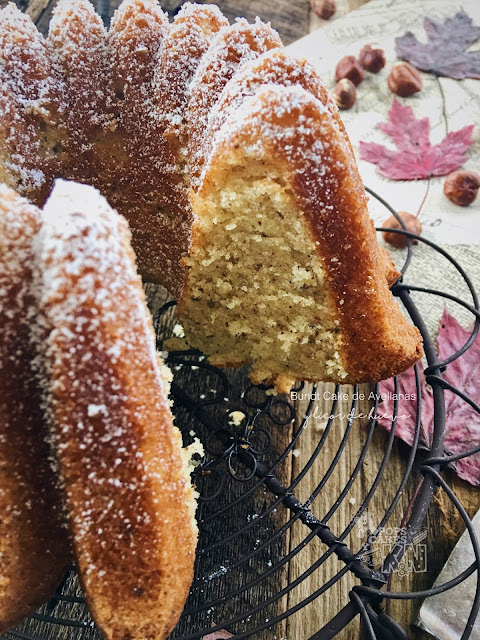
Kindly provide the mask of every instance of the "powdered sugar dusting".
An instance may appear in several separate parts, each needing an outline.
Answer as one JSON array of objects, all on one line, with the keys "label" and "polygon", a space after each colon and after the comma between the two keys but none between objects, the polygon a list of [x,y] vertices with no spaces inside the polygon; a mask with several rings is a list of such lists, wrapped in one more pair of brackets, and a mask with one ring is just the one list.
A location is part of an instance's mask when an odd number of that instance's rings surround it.
[{"label": "powdered sugar dusting", "polygon": [[121,159],[121,179],[117,189],[112,191],[109,201],[132,222],[133,243],[144,274],[149,279],[160,280],[178,296],[183,282],[183,270],[179,261],[188,250],[191,222],[179,192],[178,180],[171,180],[170,161],[166,141],[163,135],[164,125],[158,117],[158,105],[155,99],[154,80],[160,56],[169,27],[168,20],[158,4],[151,0],[125,0],[114,16],[108,38],[111,55],[111,66],[118,107],[118,125],[124,150]]},{"label": "powdered sugar dusting", "polygon": [[212,106],[218,98],[225,84],[232,78],[239,67],[250,60],[253,60],[266,51],[283,46],[280,37],[269,25],[262,22],[257,18],[254,24],[249,24],[245,19],[239,18],[234,24],[220,29],[203,58],[192,81],[188,109],[189,142],[188,157],[189,164],[194,163],[204,133],[208,122],[208,116]]},{"label": "powdered sugar dusting", "polygon": [[[67,139],[63,142],[70,156],[67,161],[67,170],[74,175],[84,175],[89,170],[94,174],[100,170],[98,152],[95,147],[96,137],[100,131],[105,130],[111,132],[115,127],[113,94],[108,62],[108,50],[106,42],[106,31],[100,18],[95,12],[91,3],[87,0],[60,0],[55,9],[49,26],[48,43],[52,58],[65,87],[65,122],[67,129]],[[87,164],[94,164],[87,170]]]},{"label": "powdered sugar dusting", "polygon": [[[324,152],[325,148],[337,143],[328,136],[322,136],[322,121],[331,128],[331,120],[322,118],[328,111],[327,107],[311,94],[298,86],[261,85],[255,95],[246,98],[237,109],[233,111],[215,136],[209,163],[205,167],[201,180],[203,180],[210,166],[217,162],[220,155],[239,144],[237,138],[242,138],[242,153],[253,158],[259,158],[266,155],[273,149],[281,150],[283,160],[300,173],[305,165],[315,168],[315,178],[325,175]],[[308,190],[308,184],[303,186]],[[342,143],[341,137],[337,142]]]},{"label": "powdered sugar dusting", "polygon": [[0,163],[0,179],[41,205],[45,202],[55,177],[69,178],[95,186],[129,220],[133,236],[132,240],[143,276],[149,280],[162,282],[176,295],[181,294],[184,272],[180,260],[188,252],[192,219],[182,167],[178,165],[174,138],[167,146],[163,133],[175,122],[182,124],[190,80],[213,35],[228,22],[215,5],[185,4],[171,26],[156,0],[125,0],[117,11],[108,34],[89,0],[60,0],[54,12],[46,42],[28,17],[12,4],[2,11],[0,30]]},{"label": "powdered sugar dusting", "polygon": [[[158,586],[179,541],[186,554],[177,562],[190,572],[196,536],[193,518],[193,494],[181,448],[181,436],[172,423],[161,363],[156,352],[151,319],[147,311],[140,279],[135,270],[126,221],[112,210],[105,199],[91,187],[58,180],[44,210],[44,223],[35,244],[38,268],[35,274],[35,291],[40,312],[41,344],[48,379],[47,390],[49,412],[54,423],[54,437],[64,489],[67,497],[80,569],[100,625],[111,600],[113,593],[121,581],[128,608],[146,616],[145,606],[156,607]],[[107,570],[109,581],[99,580]]]},{"label": "powdered sugar dusting", "polygon": [[[133,220],[133,243],[146,278],[162,282],[178,297],[183,287],[184,269],[179,260],[189,252],[192,218],[183,168],[179,158],[185,129],[184,114],[190,82],[197,65],[214,33],[223,25],[228,23],[216,6],[185,3],[164,35],[160,46],[150,63],[146,84],[151,87],[149,98],[135,98],[134,87],[139,80],[137,73],[126,83],[125,102],[121,117],[122,125],[127,127],[128,168],[119,200],[113,202],[119,210]],[[135,114],[137,104],[142,114],[139,119]],[[127,195],[128,203],[122,202],[123,195]],[[132,116],[127,116],[133,105]]]},{"label": "powdered sugar dusting", "polygon": [[[13,70],[5,72],[13,85],[0,99],[8,118],[10,140],[18,145],[18,152],[7,149],[3,165],[7,169],[22,167],[23,178],[10,181],[15,185],[23,181],[44,198],[54,175],[69,177],[95,186],[130,221],[133,243],[143,275],[148,279],[162,281],[178,296],[182,288],[184,272],[179,260],[189,251],[192,217],[188,196],[189,187],[197,187],[201,170],[210,154],[212,141],[227,117],[264,83],[300,85],[314,94],[335,114],[336,109],[315,72],[304,61],[293,61],[286,56],[277,33],[258,19],[253,25],[241,18],[231,26],[215,5],[184,4],[171,26],[156,0],[125,0],[115,14],[108,34],[89,0],[59,0],[51,23],[47,46],[29,19],[12,6],[5,9],[8,29],[0,29],[0,38],[12,40],[15,30],[24,33],[39,80],[35,100],[35,113],[45,113],[43,123],[29,120],[25,98],[17,99],[31,85],[30,70],[17,73],[21,60],[11,47],[3,46]],[[47,145],[39,132],[47,119]],[[24,140],[36,152],[23,153]],[[189,146],[189,167],[185,168],[187,146]]]},{"label": "powdered sugar dusting", "polygon": [[190,84],[202,56],[207,50],[214,36],[222,26],[227,26],[228,22],[215,5],[201,5],[189,3],[185,3],[177,15],[165,41],[159,60],[157,72],[155,92],[159,107],[159,118],[164,121],[168,132],[172,135],[184,136],[185,120],[185,111],[188,101]]},{"label": "powdered sugar dusting", "polygon": [[51,597],[52,586],[60,580],[68,559],[67,537],[62,516],[61,501],[54,475],[49,463],[50,451],[47,442],[47,426],[41,410],[39,388],[32,371],[34,352],[30,341],[29,310],[32,304],[31,288],[32,238],[38,232],[41,211],[0,183],[0,388],[0,539],[1,587],[0,592],[2,624],[8,626],[29,613],[31,607]]},{"label": "powdered sugar dusting", "polygon": [[[3,79],[17,95],[27,109],[40,109],[48,102],[50,89],[50,65],[46,55],[44,38],[37,30],[29,16],[21,12],[13,3],[9,3],[0,13],[2,28],[0,36],[1,50],[1,66]],[[23,50],[23,57],[18,56],[19,50]]]},{"label": "powdered sugar dusting", "polygon": [[196,153],[191,155],[189,168],[192,176],[191,181],[194,188],[198,187],[201,170],[210,154],[215,136],[225,121],[242,103],[247,98],[254,95],[263,85],[300,86],[317,98],[338,120],[338,110],[327,90],[322,80],[312,65],[303,59],[296,59],[287,54],[284,49],[276,48],[243,65],[226,85],[218,99],[209,112],[208,123],[197,147]]},{"label": "powdered sugar dusting", "polygon": [[[122,124],[133,137],[130,151],[146,144],[150,147],[148,135],[154,122],[153,83],[154,72],[157,65],[157,57],[168,28],[168,18],[157,3],[152,0],[125,0],[113,16],[108,38],[112,56],[111,66],[114,79],[115,89],[120,99],[120,119]],[[156,160],[154,155],[152,162]]]},{"label": "powdered sugar dusting", "polygon": [[0,179],[30,198],[40,200],[48,189],[52,173],[56,171],[55,161],[51,158],[45,133],[46,128],[55,124],[55,113],[59,106],[58,102],[61,91],[52,67],[43,36],[37,30],[30,17],[20,11],[13,3],[9,3],[0,13],[0,135],[2,139],[2,148],[0,152]]}]

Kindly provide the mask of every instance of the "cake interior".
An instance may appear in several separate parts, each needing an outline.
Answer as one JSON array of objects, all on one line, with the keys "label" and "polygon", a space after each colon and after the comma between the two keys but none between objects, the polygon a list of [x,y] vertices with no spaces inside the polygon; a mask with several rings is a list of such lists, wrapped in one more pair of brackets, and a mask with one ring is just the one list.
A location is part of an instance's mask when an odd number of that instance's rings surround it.
[{"label": "cake interior", "polygon": [[336,310],[327,291],[322,262],[316,245],[299,210],[287,179],[274,164],[241,155],[242,162],[218,162],[224,169],[215,174],[215,186],[192,196],[196,217],[192,254],[186,261],[189,268],[187,291],[180,306],[180,317],[190,344],[209,354],[210,362],[218,366],[237,366],[253,362],[252,376],[255,381],[274,380],[280,376],[317,379],[346,376],[341,359],[341,337]]}]

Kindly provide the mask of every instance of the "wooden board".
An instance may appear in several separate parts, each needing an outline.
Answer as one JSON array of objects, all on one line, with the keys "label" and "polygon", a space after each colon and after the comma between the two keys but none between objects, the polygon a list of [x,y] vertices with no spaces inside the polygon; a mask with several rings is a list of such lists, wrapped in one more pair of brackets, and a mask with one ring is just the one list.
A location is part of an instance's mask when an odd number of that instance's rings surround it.
[{"label": "wooden board", "polygon": [[[309,0],[298,0],[294,2],[287,0],[265,0],[261,2],[248,0],[225,0],[215,3],[232,22],[237,17],[245,17],[253,21],[258,14],[265,21],[271,21],[273,27],[277,29],[284,42],[288,44],[308,33],[309,29],[310,7]],[[28,13],[37,24],[42,33],[47,33],[49,19],[57,0],[14,0],[15,4]],[[119,5],[122,0],[97,0],[93,3],[107,24],[114,11]],[[159,2],[162,7],[172,15],[181,3],[173,1]],[[9,0],[0,0],[0,8],[6,5]]]}]

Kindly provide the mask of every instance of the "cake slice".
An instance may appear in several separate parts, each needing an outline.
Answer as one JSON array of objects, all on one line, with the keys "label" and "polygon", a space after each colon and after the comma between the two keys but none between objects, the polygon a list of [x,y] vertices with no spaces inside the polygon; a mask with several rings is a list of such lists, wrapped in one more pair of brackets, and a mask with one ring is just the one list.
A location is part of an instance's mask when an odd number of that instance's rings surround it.
[{"label": "cake slice", "polygon": [[367,200],[349,143],[327,106],[299,86],[265,85],[233,112],[218,132],[197,193],[191,193],[194,222],[191,253],[187,260],[187,281],[177,310],[189,343],[209,356],[210,363],[222,367],[252,364],[251,377],[254,382],[272,382],[278,391],[287,392],[295,380],[328,381],[339,383],[373,382],[404,371],[422,356],[420,332],[409,324],[394,301],[385,277],[385,262],[378,249],[374,228],[367,210]]},{"label": "cake slice", "polygon": [[34,291],[39,313],[36,322],[47,412],[51,421],[54,446],[72,533],[76,562],[90,611],[106,640],[164,640],[176,625],[192,582],[197,532],[195,517],[195,494],[190,482],[187,451],[182,449],[181,433],[173,424],[168,395],[170,373],[156,352],[152,321],[130,247],[128,225],[93,187],[58,180],[43,210],[43,223],[35,243]]},{"label": "cake slice", "polygon": [[40,211],[4,185],[0,186],[0,474],[0,634],[12,628],[33,610],[46,602],[58,587],[70,560],[69,536],[65,523],[60,491],[57,480],[49,461],[48,427],[41,408],[41,395],[33,370],[34,351],[30,338],[30,328],[32,321],[32,240],[40,228]]}]

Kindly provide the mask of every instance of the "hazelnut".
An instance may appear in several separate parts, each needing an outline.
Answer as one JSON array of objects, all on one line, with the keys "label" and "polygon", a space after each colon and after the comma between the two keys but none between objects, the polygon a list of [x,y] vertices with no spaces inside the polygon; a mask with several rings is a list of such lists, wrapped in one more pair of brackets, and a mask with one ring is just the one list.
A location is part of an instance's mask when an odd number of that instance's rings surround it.
[{"label": "hazelnut", "polygon": [[[422,228],[421,224],[417,217],[407,212],[397,212],[408,230],[408,231],[417,235],[421,235]],[[399,248],[404,248],[408,246],[408,237],[402,234],[398,233],[384,231],[382,234],[384,240],[393,246]],[[401,225],[395,216],[391,215],[383,224],[382,227],[393,229],[402,229]],[[413,244],[418,244],[418,240],[414,238],[410,238]]]},{"label": "hazelnut", "polygon": [[477,196],[480,185],[480,176],[475,171],[454,171],[447,176],[444,183],[443,192],[448,199],[459,206],[466,206],[474,202]]},{"label": "hazelnut", "polygon": [[406,62],[397,62],[392,67],[388,79],[388,85],[391,91],[397,95],[403,97],[411,95],[422,90],[423,84],[420,73],[413,66]]},{"label": "hazelnut", "polygon": [[341,59],[338,63],[335,70],[335,81],[337,82],[345,78],[347,78],[357,86],[364,80],[364,72],[363,68],[354,56],[349,55]]},{"label": "hazelnut", "polygon": [[333,94],[334,98],[339,109],[347,109],[351,108],[354,104],[356,100],[356,88],[352,81],[347,78],[342,78],[336,85]]},{"label": "hazelnut", "polygon": [[310,2],[313,12],[322,19],[327,20],[331,18],[336,12],[336,0],[310,0]]},{"label": "hazelnut", "polygon": [[384,51],[378,45],[372,44],[367,44],[361,49],[359,56],[359,62],[365,69],[373,73],[377,73],[385,66],[386,60]]}]

